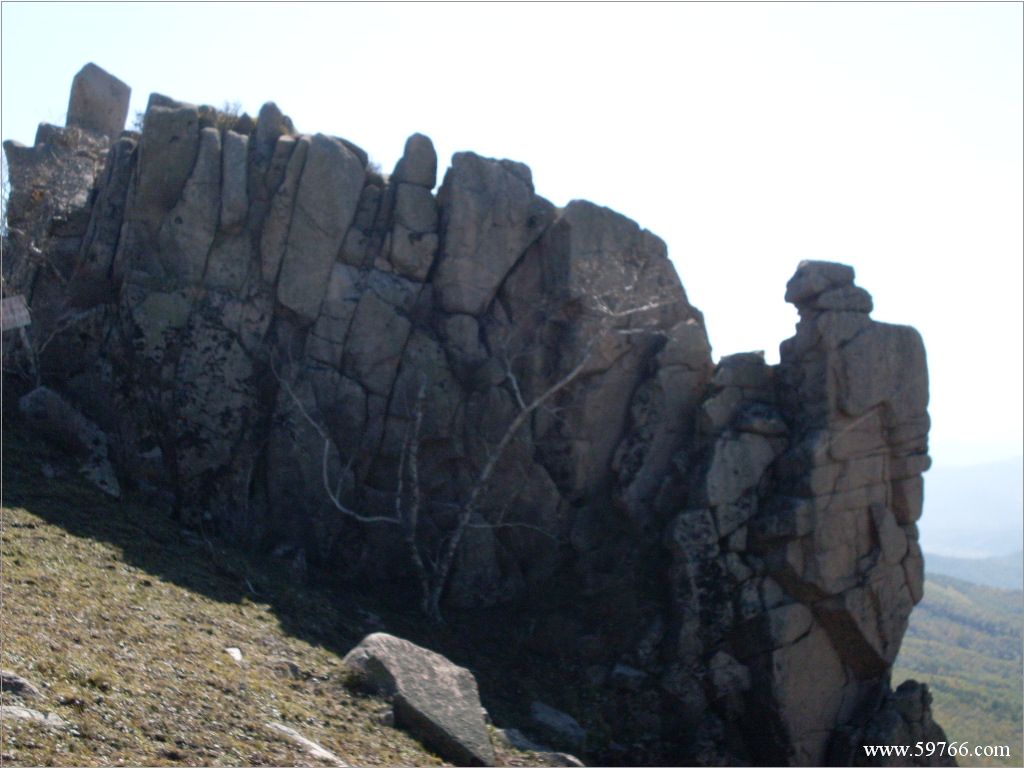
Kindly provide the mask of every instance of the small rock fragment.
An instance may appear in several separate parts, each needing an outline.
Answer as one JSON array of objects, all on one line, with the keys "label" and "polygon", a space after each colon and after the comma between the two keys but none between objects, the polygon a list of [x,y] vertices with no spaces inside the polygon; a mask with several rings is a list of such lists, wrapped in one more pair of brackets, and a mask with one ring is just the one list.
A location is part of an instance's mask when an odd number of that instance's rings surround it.
[{"label": "small rock fragment", "polygon": [[277,722],[267,722],[267,727],[283,735],[306,750],[311,756],[333,765],[337,768],[349,768],[349,765],[339,758],[336,755],[315,742],[303,736],[293,728]]}]

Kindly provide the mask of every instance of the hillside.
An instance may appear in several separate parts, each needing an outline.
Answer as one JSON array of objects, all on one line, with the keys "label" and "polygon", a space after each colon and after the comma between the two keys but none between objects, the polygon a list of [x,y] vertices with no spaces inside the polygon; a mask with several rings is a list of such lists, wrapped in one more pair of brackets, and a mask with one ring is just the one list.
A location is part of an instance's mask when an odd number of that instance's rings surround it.
[{"label": "hillside", "polygon": [[[389,704],[348,689],[341,655],[368,632],[386,626],[408,633],[385,609],[351,603],[299,584],[293,573],[271,561],[256,561],[178,528],[163,509],[138,496],[117,503],[91,489],[64,455],[12,428],[8,420],[3,430],[2,598],[3,645],[0,666],[21,675],[39,688],[41,695],[22,700],[5,692],[3,704],[24,705],[63,718],[69,728],[47,728],[34,723],[4,719],[0,761],[7,765],[339,765],[331,760],[318,760],[269,724],[288,726],[351,765],[438,764],[442,761],[404,733],[386,725]],[[498,758],[506,764],[537,763],[539,758],[503,748]],[[242,660],[236,661],[227,649],[239,649]]]},{"label": "hillside", "polygon": [[1019,590],[1002,590],[970,583],[942,575],[928,574],[924,599],[911,615],[910,626],[893,671],[893,684],[897,685],[905,679],[914,678],[929,685],[934,696],[933,709],[937,721],[942,724],[950,741],[967,742],[974,746],[1010,745],[1013,757],[1005,760],[960,760],[960,765],[1022,765],[1022,715],[1022,628],[1024,624],[1024,594]]}]

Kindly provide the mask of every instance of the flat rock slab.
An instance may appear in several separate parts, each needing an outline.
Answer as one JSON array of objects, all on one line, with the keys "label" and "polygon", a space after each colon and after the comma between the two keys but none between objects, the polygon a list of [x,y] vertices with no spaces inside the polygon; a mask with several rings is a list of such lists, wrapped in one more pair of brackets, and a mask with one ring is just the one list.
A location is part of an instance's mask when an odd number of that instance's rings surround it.
[{"label": "flat rock slab", "polygon": [[50,713],[43,713],[36,710],[21,706],[15,705],[0,705],[0,719],[22,720],[32,722],[46,727],[61,728],[67,727],[68,723],[56,714]]},{"label": "flat rock slab", "polygon": [[289,740],[305,749],[310,756],[340,768],[349,768],[348,764],[331,752],[315,742],[303,736],[293,728],[277,722],[267,722],[267,727],[284,736]]},{"label": "flat rock slab", "polygon": [[495,755],[485,725],[476,681],[472,673],[434,652],[397,637],[384,633],[374,633],[366,637],[346,655],[344,662],[362,685],[373,691],[393,698],[396,726],[414,734],[443,758],[461,765],[494,765]]}]

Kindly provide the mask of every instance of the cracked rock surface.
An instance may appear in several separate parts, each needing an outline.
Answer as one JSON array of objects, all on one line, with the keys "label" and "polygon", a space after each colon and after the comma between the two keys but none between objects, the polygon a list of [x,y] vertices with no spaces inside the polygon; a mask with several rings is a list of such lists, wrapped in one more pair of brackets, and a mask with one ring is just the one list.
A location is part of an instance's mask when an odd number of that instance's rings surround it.
[{"label": "cracked rock surface", "polygon": [[[244,546],[301,553],[305,570],[383,590],[408,589],[410,572],[400,527],[363,525],[338,507],[384,517],[416,494],[421,549],[436,553],[461,524],[455,510],[475,499],[444,593],[444,606],[455,612],[515,605],[532,613],[537,646],[600,693],[590,705],[553,701],[585,729],[597,722],[616,723],[613,738],[585,741],[600,762],[822,764],[863,738],[932,730],[927,695],[915,693],[922,715],[891,725],[904,700],[889,690],[889,674],[913,607],[922,598],[923,562],[918,540],[929,423],[924,343],[914,329],[872,321],[870,298],[848,265],[804,261],[785,289],[801,318],[776,367],[752,352],[713,361],[702,314],[690,304],[661,239],[619,213],[578,199],[559,209],[537,193],[525,164],[456,153],[437,190],[438,158],[428,137],[415,133],[389,177],[368,166],[366,152],[339,136],[300,135],[272,102],[253,121],[153,94],[140,133],[109,130],[123,91],[114,88],[114,102],[66,127],[40,126],[33,148],[5,142],[12,186],[4,267],[4,295],[23,294],[32,311],[29,340],[46,350],[33,363],[5,342],[5,352],[107,440],[106,454],[121,480],[170,490],[183,523],[203,521]],[[502,444],[510,424],[527,409],[529,418]]]}]

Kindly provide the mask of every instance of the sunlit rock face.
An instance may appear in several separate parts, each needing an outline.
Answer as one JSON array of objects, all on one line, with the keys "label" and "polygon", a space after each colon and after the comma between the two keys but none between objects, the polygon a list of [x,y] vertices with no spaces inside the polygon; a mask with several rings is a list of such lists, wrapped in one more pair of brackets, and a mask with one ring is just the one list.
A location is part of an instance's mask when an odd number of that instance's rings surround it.
[{"label": "sunlit rock face", "polygon": [[[401,593],[440,578],[440,603],[452,622],[481,608],[512,606],[529,614],[531,652],[557,660],[591,695],[560,702],[586,726],[615,722],[614,734],[588,735],[588,749],[601,763],[844,763],[890,702],[888,677],[913,605],[921,598],[923,565],[917,535],[927,458],[927,374],[922,340],[913,329],[871,321],[871,300],[847,265],[805,261],[785,289],[802,318],[775,367],[753,352],[712,360],[702,316],[688,301],[661,239],[614,211],[580,200],[559,209],[536,193],[526,165],[458,152],[437,189],[437,158],[429,138],[415,133],[390,177],[374,169],[363,150],[338,136],[300,135],[272,102],[254,120],[152,95],[140,133],[111,130],[125,92],[93,69],[76,81],[74,125],[41,127],[34,148],[5,143],[12,183],[4,264],[5,295],[23,294],[32,309],[34,359],[14,340],[4,351],[29,384],[47,383],[106,433],[122,483],[170,491],[184,523],[202,522],[248,547],[297,553],[319,577]],[[439,565],[453,540],[451,568]]]},{"label": "sunlit rock face", "polygon": [[[854,283],[853,268],[828,262],[803,262],[787,286],[786,298],[801,312],[796,335],[782,344],[780,364],[771,368],[755,355],[734,355],[720,361],[699,413],[706,454],[688,505],[672,527],[676,600],[693,668],[730,669],[710,677],[717,729],[738,723],[757,752],[780,762],[819,764],[831,759],[835,734],[858,723],[880,703],[913,606],[922,597],[923,565],[916,524],[921,512],[921,473],[927,468],[928,392],[924,347],[916,330],[871,321],[872,298]],[[699,700],[693,704],[693,717],[706,722]]]}]

